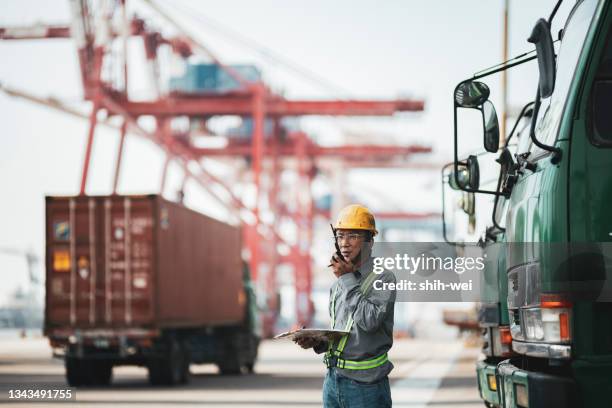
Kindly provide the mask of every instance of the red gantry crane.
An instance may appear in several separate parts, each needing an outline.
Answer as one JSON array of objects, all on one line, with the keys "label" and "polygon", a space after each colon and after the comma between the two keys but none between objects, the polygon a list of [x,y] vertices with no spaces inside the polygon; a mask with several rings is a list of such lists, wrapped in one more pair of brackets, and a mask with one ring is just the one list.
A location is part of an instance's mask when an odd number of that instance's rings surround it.
[{"label": "red gantry crane", "polygon": [[[151,0],[144,0],[181,34],[168,38],[137,16],[128,16],[126,0],[106,1],[70,0],[72,20],[70,25],[15,27],[0,28],[0,40],[19,40],[70,38],[75,42],[78,54],[84,99],[92,103],[81,175],[80,194],[86,195],[92,149],[101,112],[105,113],[105,123],[115,117],[121,118],[120,137],[113,178],[113,195],[117,191],[126,133],[144,137],[157,144],[167,155],[159,190],[163,193],[169,162],[175,161],[181,164],[185,173],[213,196],[230,208],[243,224],[252,277],[265,292],[268,310],[277,310],[276,268],[282,263],[291,263],[295,274],[297,323],[304,326],[310,323],[314,310],[310,295],[312,288],[312,275],[310,254],[314,209],[310,185],[317,172],[316,160],[323,158],[337,158],[352,166],[383,164],[393,158],[404,158],[432,151],[428,146],[350,145],[327,147],[319,146],[303,132],[286,130],[282,124],[284,118],[309,115],[348,116],[390,116],[398,112],[424,110],[424,101],[408,99],[388,100],[291,100],[275,93],[257,77],[247,77],[239,66],[226,65],[207,47],[185,32],[174,18]],[[202,66],[231,85],[224,88],[188,89],[179,85],[166,92],[160,80],[160,65],[164,63],[159,52],[164,48],[186,61],[191,55],[203,55],[212,63]],[[239,115],[251,125],[246,138],[227,138],[227,146],[219,148],[197,147],[195,129],[206,129],[211,119],[228,115]],[[208,171],[204,163],[209,158],[238,158],[250,164],[243,181],[250,181],[254,187],[255,203],[249,207],[226,181]],[[128,90],[128,38],[141,37],[154,97],[144,101],[131,99]],[[289,202],[280,200],[280,177],[288,161],[292,161],[298,175],[296,193]],[[5,92],[75,114],[56,100],[47,100],[4,87]],[[282,216],[288,217],[296,226],[297,236],[292,239],[281,235],[279,227]],[[178,131],[173,125],[175,119],[189,120],[189,131]],[[268,334],[273,330],[275,315],[270,311],[263,324]],[[263,222],[261,214],[264,202],[274,221]],[[140,119],[145,116],[154,118],[155,127],[148,127]],[[264,171],[271,182],[264,188],[262,181]],[[280,244],[290,249],[281,254],[278,249]]]}]

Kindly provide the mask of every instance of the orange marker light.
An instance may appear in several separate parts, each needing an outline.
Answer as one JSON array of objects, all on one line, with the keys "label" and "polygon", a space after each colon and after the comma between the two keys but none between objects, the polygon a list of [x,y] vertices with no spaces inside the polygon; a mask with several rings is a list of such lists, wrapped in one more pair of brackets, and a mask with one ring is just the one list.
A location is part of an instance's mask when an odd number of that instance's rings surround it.
[{"label": "orange marker light", "polygon": [[559,330],[560,338],[563,342],[564,341],[570,340],[570,336],[569,319],[568,313],[560,313],[559,316]]},{"label": "orange marker light", "polygon": [[500,336],[500,342],[507,345],[512,343],[512,338],[511,334],[510,329],[509,327],[501,327],[499,328]]},{"label": "orange marker light", "polygon": [[488,385],[490,390],[495,391],[497,391],[497,387],[496,378],[494,375],[489,374],[487,375],[487,379]]},{"label": "orange marker light", "polygon": [[560,295],[556,294],[541,294],[540,297],[541,308],[568,308],[572,307],[572,303],[564,298]]}]

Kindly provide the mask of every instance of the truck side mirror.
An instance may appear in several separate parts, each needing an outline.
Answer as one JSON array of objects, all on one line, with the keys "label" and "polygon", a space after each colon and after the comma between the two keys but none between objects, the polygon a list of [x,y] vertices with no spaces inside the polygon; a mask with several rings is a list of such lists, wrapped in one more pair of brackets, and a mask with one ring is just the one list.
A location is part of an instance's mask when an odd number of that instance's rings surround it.
[{"label": "truck side mirror", "polygon": [[541,97],[546,98],[552,95],[554,89],[556,72],[554,45],[553,42],[549,24],[546,20],[541,18],[536,23],[527,42],[533,43],[536,47],[539,73],[539,88]]},{"label": "truck side mirror", "polygon": [[467,160],[467,166],[469,177],[469,183],[468,187],[474,190],[478,190],[480,186],[479,184],[480,180],[479,167],[478,158],[474,155],[470,155]]},{"label": "truck side mirror", "polygon": [[457,106],[465,108],[477,108],[487,101],[490,95],[490,91],[488,87],[485,83],[476,81],[467,81],[458,85],[455,91],[455,102]]},{"label": "truck side mirror", "polygon": [[470,155],[465,163],[460,163],[457,172],[453,172],[450,174],[449,183],[450,187],[455,190],[463,190],[467,188],[475,190],[479,189],[479,166],[477,157],[473,155]]},{"label": "truck side mirror", "polygon": [[454,124],[453,128],[454,134],[454,168],[450,175],[450,179],[449,183],[452,188],[474,193],[478,193],[498,195],[498,192],[493,190],[480,190],[479,185],[480,181],[479,166],[477,157],[473,155],[469,156],[467,160],[460,162],[458,154],[459,150],[458,145],[458,116],[459,108],[475,109],[479,111],[482,117],[483,135],[484,143],[486,151],[491,152],[497,152],[499,147],[499,128],[498,119],[493,104],[488,99],[490,95],[489,87],[484,83],[472,79],[468,79],[459,83],[455,88],[453,96],[454,113]]},{"label": "truck side mirror", "polygon": [[497,114],[493,104],[488,100],[484,102],[482,110],[484,133],[484,147],[487,152],[494,153],[498,151],[499,145],[499,126]]},{"label": "truck side mirror", "polygon": [[467,187],[469,182],[469,176],[467,168],[463,165],[461,165],[456,173],[452,172],[449,177],[449,186],[454,190],[461,190]]}]

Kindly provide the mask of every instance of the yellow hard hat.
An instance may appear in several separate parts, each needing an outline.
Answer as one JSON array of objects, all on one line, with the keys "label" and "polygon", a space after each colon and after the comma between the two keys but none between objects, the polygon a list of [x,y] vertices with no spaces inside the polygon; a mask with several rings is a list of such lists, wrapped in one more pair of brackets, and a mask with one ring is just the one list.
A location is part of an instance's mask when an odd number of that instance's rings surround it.
[{"label": "yellow hard hat", "polygon": [[353,204],[346,207],[341,210],[335,225],[335,229],[354,229],[371,231],[374,237],[378,232],[376,229],[375,220],[373,215],[367,207],[357,204]]}]

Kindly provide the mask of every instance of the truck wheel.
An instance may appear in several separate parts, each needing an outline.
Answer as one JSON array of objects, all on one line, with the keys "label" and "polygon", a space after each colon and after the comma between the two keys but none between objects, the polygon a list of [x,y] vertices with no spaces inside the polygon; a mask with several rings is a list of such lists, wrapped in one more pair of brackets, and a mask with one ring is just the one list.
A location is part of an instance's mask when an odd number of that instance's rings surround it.
[{"label": "truck wheel", "polygon": [[168,351],[165,356],[157,358],[152,358],[149,362],[148,366],[149,374],[149,380],[152,385],[175,385],[181,383],[185,377],[185,370],[186,366],[185,361],[185,355],[179,343],[173,340],[169,345]]},{"label": "truck wheel", "polygon": [[160,359],[156,358],[153,358],[148,361],[148,375],[150,384],[155,386],[160,385],[165,385],[165,379],[162,365]]},{"label": "truck wheel", "polygon": [[92,368],[91,366],[92,383],[96,385],[107,385],[111,384],[112,372],[113,367],[112,364],[106,361],[93,361]]},{"label": "truck wheel", "polygon": [[73,358],[66,357],[65,362],[66,378],[68,385],[74,387],[82,385],[82,381],[83,379],[81,375],[82,370],[80,366],[79,361]]},{"label": "truck wheel", "polygon": [[218,367],[221,375],[237,375],[241,374],[241,367],[237,356],[227,358],[222,362],[218,363]]},{"label": "truck wheel", "polygon": [[65,359],[66,379],[69,385],[75,387],[87,385],[91,385],[93,381],[90,361],[82,359],[73,357],[66,357]]},{"label": "truck wheel", "polygon": [[245,360],[246,360],[245,367],[248,373],[254,373],[254,366],[256,362],[257,358],[259,342],[259,337],[249,334],[248,337],[248,342],[247,347],[244,348],[248,350]]},{"label": "truck wheel", "polygon": [[224,339],[225,344],[224,345],[223,351],[221,354],[221,360],[217,364],[221,375],[237,375],[241,374],[241,369],[240,358],[242,353],[240,348],[235,345],[236,341],[235,334],[232,334]]},{"label": "truck wheel", "polygon": [[183,363],[182,367],[180,383],[185,384],[189,382],[190,378],[190,367],[191,357],[189,345],[185,342],[181,343],[182,353],[182,363]]}]

